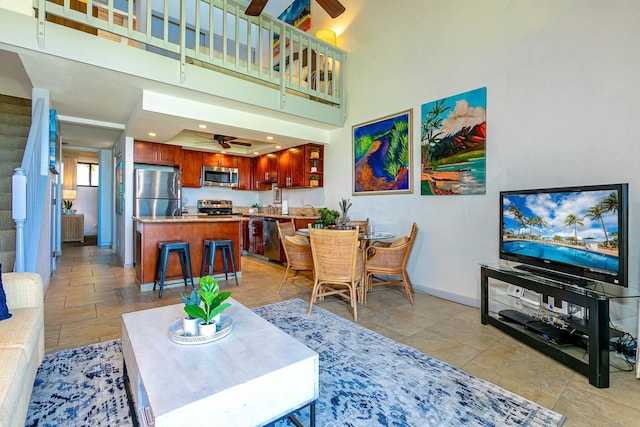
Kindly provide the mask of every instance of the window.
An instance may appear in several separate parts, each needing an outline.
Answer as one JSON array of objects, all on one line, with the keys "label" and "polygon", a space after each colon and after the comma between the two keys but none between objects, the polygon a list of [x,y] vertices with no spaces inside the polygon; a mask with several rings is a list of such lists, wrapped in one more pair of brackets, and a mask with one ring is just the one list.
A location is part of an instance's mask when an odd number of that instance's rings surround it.
[{"label": "window", "polygon": [[97,187],[99,184],[99,165],[92,163],[87,163],[77,162],[77,186],[86,186]]}]

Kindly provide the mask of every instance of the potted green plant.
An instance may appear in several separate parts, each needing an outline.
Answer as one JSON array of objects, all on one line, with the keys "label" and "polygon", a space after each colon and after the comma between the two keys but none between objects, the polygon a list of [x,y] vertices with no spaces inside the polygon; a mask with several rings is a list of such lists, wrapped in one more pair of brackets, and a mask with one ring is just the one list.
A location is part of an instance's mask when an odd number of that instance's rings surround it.
[{"label": "potted green plant", "polygon": [[254,203],[249,210],[249,214],[254,214],[259,212],[260,205],[258,203]]},{"label": "potted green plant", "polygon": [[65,212],[66,214],[70,214],[72,213],[71,209],[73,204],[73,201],[71,200],[64,200],[63,205],[64,203]]},{"label": "potted green plant", "polygon": [[323,207],[318,209],[319,219],[313,224],[318,228],[325,228],[332,225],[336,225],[336,221],[339,216],[339,212],[338,211]]},{"label": "potted green plant", "polygon": [[319,177],[316,175],[314,175],[310,177],[310,185],[311,187],[315,187],[319,186]]},{"label": "potted green plant", "polygon": [[[202,320],[187,313],[182,319],[183,331],[185,336],[195,336],[199,335],[199,325]],[[197,291],[194,288],[190,294],[185,294],[181,293],[181,300],[185,305],[185,307],[190,306],[199,306],[201,302],[201,298]]]},{"label": "potted green plant", "polygon": [[223,302],[230,297],[231,293],[227,291],[219,292],[218,280],[209,275],[200,278],[200,288],[197,292],[201,299],[202,305],[185,305],[184,310],[189,315],[202,320],[199,326],[200,335],[212,335],[216,330],[216,317],[232,304]]}]

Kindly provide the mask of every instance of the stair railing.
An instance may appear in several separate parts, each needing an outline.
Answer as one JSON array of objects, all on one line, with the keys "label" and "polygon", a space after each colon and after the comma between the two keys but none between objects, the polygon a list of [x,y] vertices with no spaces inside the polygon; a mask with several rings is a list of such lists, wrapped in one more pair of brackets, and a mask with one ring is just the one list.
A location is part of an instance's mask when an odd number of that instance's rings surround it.
[{"label": "stair railing", "polygon": [[48,186],[48,156],[43,153],[48,153],[48,144],[42,144],[43,140],[48,140],[48,102],[43,98],[34,97],[32,101],[35,106],[32,111],[32,121],[28,136],[21,167],[15,169],[12,178],[12,217],[16,224],[16,258],[14,272],[36,272],[40,250],[43,218],[46,211],[45,199]]}]

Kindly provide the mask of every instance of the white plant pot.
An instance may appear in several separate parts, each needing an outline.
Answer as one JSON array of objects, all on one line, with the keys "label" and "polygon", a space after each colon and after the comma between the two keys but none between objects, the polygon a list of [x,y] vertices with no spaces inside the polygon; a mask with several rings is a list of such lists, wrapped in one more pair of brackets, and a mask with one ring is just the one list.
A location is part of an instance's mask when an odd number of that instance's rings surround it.
[{"label": "white plant pot", "polygon": [[208,324],[201,324],[199,325],[200,335],[203,336],[210,336],[215,334],[217,329],[217,325],[216,323],[212,321],[212,323]]},{"label": "white plant pot", "polygon": [[182,318],[182,322],[184,334],[186,336],[196,336],[200,335],[199,325],[203,321],[198,318],[191,319],[188,315]]}]

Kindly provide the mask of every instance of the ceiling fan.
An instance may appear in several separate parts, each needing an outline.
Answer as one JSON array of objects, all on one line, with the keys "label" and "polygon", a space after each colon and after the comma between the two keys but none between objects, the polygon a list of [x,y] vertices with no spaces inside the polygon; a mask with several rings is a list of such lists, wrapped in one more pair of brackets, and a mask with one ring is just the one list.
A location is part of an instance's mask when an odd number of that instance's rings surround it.
[{"label": "ceiling fan", "polygon": [[232,146],[229,144],[232,144],[250,147],[252,144],[247,142],[236,141],[236,137],[217,134],[211,136],[211,140],[216,142],[221,145],[222,149],[228,149]]},{"label": "ceiling fan", "polygon": [[[335,18],[342,14],[345,10],[345,7],[341,4],[339,0],[316,0],[319,5],[333,18]],[[259,16],[269,0],[252,0],[246,9],[245,14],[249,16]]]}]

